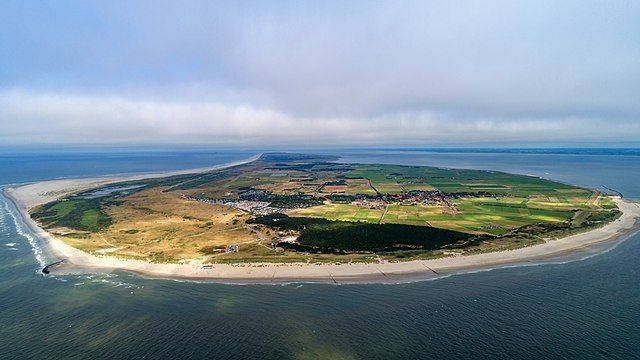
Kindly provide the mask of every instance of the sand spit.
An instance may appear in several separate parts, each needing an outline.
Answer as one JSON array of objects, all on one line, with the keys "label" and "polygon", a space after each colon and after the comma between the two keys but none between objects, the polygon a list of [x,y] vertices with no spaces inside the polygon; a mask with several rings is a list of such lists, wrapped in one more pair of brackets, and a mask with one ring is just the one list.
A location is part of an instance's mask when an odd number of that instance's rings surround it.
[{"label": "sand spit", "polygon": [[5,188],[5,193],[10,194],[14,202],[18,202],[20,206],[29,209],[47,203],[74,193],[114,183],[126,181],[132,181],[166,177],[180,175],[193,174],[222,169],[249,163],[258,160],[262,154],[258,154],[249,158],[235,162],[218,165],[210,167],[166,172],[129,175],[106,176],[90,178],[66,179],[45,181],[9,187]]}]

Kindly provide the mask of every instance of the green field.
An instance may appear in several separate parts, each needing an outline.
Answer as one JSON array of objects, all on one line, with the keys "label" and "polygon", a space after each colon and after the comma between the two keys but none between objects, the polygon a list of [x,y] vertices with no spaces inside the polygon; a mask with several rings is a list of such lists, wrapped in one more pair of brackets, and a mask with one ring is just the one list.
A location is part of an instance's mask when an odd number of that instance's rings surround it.
[{"label": "green field", "polygon": [[84,199],[68,199],[68,200],[52,203],[38,208],[33,212],[33,216],[41,222],[47,228],[63,227],[76,230],[95,232],[110,225],[111,220],[102,210],[103,205],[100,201]]}]

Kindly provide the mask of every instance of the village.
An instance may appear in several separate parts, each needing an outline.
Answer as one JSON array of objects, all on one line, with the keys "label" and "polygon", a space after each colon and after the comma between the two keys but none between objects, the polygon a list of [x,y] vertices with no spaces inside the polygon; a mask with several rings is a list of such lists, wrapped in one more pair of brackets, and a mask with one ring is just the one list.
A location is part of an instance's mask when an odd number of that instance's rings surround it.
[{"label": "village", "polygon": [[466,197],[496,197],[495,194],[482,192],[476,193],[446,193],[436,190],[427,191],[421,190],[412,190],[396,194],[382,194],[374,195],[358,194],[354,195],[338,194],[331,194],[319,197],[301,193],[294,195],[278,195],[266,190],[251,188],[238,194],[238,199],[228,198],[221,198],[213,199],[201,197],[183,196],[187,199],[212,204],[228,206],[256,215],[267,215],[279,213],[286,213],[291,210],[335,202],[354,205],[361,208],[378,209],[383,209],[389,205],[394,204],[412,206],[416,205],[427,206],[441,206],[449,208],[456,208],[453,200]]}]

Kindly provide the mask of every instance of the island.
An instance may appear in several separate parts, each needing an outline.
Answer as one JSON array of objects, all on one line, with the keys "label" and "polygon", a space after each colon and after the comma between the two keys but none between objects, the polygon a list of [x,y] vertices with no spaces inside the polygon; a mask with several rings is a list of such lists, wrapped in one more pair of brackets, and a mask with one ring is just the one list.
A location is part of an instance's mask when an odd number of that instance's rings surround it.
[{"label": "island", "polygon": [[286,153],[267,153],[236,163],[209,169],[159,174],[50,181],[5,189],[5,195],[12,200],[31,228],[57,257],[60,269],[105,270],[126,270],[151,276],[202,279],[273,281],[319,280],[324,281],[390,280],[405,277],[433,276],[461,269],[482,268],[558,256],[635,231],[640,209],[636,203],[598,191],[536,177],[492,171],[381,164],[340,163],[332,156]]}]

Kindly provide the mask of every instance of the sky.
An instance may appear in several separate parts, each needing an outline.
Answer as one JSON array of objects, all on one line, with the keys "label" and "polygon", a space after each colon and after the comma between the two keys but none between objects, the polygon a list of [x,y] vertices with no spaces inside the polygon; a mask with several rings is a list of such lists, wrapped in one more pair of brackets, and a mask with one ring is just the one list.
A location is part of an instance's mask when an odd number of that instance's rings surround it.
[{"label": "sky", "polygon": [[0,1],[0,145],[165,145],[256,146],[564,146],[640,146],[640,1],[254,1]]}]

